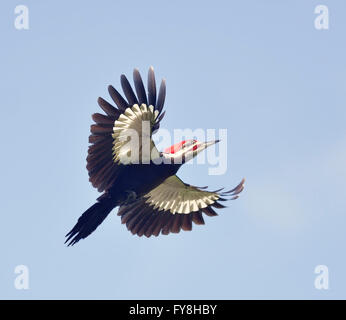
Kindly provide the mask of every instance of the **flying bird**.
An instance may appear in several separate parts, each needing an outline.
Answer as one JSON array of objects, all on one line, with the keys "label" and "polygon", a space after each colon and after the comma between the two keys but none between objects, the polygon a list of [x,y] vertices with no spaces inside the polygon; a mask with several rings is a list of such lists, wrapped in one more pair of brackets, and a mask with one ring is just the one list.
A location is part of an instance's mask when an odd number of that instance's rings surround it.
[{"label": "flying bird", "polygon": [[[93,205],[82,214],[73,228],[66,236],[68,245],[73,245],[91,234],[103,221],[115,207],[119,207],[118,213],[122,221],[133,234],[149,236],[162,234],[177,233],[181,230],[192,230],[192,223],[199,225],[204,224],[203,214],[210,216],[216,216],[215,208],[225,208],[220,202],[236,199],[244,187],[244,179],[233,189],[226,192],[222,189],[211,191],[184,183],[176,174],[182,165],[210,146],[218,142],[218,140],[208,142],[193,140],[184,140],[160,152],[157,149],[152,139],[152,134],[159,129],[160,123],[165,113],[163,109],[166,93],[166,83],[163,79],[157,92],[154,71],[151,66],[149,70],[146,92],[139,70],[135,69],[133,73],[134,91],[125,75],[121,75],[121,84],[125,98],[112,86],[108,87],[109,94],[116,106],[99,97],[98,103],[104,113],[96,113],[91,116],[95,123],[91,125],[90,145],[88,150],[87,167],[90,182],[102,194]],[[131,138],[137,133],[136,144],[131,144]]]}]

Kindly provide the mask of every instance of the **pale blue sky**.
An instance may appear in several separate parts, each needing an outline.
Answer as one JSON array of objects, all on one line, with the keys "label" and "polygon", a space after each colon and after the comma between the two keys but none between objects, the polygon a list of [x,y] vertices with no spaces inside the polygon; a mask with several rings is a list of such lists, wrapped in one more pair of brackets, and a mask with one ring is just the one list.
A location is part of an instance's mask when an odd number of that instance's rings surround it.
[{"label": "pale blue sky", "polygon": [[[0,1],[1,73],[0,78],[2,123],[0,127],[2,140],[0,203],[1,223],[0,298],[38,299],[47,298],[146,299],[321,298],[346,298],[345,218],[346,162],[346,41],[346,4],[342,1],[121,1]],[[149,65],[154,66],[158,78],[167,78],[166,116],[162,124],[164,128],[228,128],[228,172],[222,176],[208,176],[208,165],[183,167],[179,175],[186,182],[197,185],[232,187],[245,176],[247,180],[245,192],[216,218],[207,217],[205,226],[196,226],[193,231],[150,239],[131,236],[114,211],[92,236],[71,248],[64,246],[64,236],[82,212],[93,204],[98,194],[89,183],[85,161],[92,113],[99,111],[96,100],[99,95],[108,98],[107,85],[112,84],[119,89],[121,72],[131,76],[133,67],[138,67],[145,78]],[[330,13],[330,29],[319,31],[314,28],[314,7],[319,4],[328,5]],[[30,273],[30,289],[19,291],[14,288],[14,267],[20,264],[28,265]],[[31,29],[19,31],[14,28],[14,7],[18,4],[28,5]],[[322,291],[314,288],[314,269],[318,264],[328,265],[330,289]]]}]

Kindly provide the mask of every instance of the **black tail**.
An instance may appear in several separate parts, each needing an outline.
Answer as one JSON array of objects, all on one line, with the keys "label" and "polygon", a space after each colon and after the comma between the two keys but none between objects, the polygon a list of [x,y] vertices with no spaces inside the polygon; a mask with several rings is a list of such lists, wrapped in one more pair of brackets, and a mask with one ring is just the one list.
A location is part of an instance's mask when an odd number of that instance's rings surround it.
[{"label": "black tail", "polygon": [[84,212],[78,220],[78,221],[71,231],[66,235],[67,239],[66,239],[65,243],[69,241],[68,246],[73,245],[80,240],[85,238],[91,234],[103,221],[108,215],[115,206],[114,201],[111,202],[109,198],[107,199],[103,199],[96,203]]}]

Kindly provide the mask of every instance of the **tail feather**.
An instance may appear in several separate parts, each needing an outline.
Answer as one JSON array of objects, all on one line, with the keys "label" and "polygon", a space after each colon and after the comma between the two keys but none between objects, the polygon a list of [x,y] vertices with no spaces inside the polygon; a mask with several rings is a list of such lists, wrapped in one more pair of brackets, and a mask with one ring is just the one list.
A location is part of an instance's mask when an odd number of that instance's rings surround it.
[{"label": "tail feather", "polygon": [[116,206],[112,203],[106,199],[96,203],[84,212],[70,232],[66,235],[67,239],[66,239],[65,243],[69,242],[67,246],[73,245],[80,240],[85,238],[91,234],[104,220],[112,210]]}]

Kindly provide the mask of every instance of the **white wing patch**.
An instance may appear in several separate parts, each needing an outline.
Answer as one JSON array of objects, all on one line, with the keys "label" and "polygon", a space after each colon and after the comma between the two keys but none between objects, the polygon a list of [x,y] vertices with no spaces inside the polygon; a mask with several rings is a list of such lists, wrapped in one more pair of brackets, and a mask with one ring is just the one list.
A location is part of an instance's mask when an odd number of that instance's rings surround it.
[{"label": "white wing patch", "polygon": [[171,176],[165,180],[162,184],[152,190],[143,197],[147,198],[146,203],[152,206],[159,211],[165,210],[165,211],[169,210],[173,214],[177,213],[180,214],[188,214],[192,212],[196,212],[212,204],[220,198],[220,197],[217,193],[200,190],[198,188],[186,185],[176,176]]},{"label": "white wing patch", "polygon": [[140,107],[136,104],[124,111],[114,123],[112,138],[113,136],[113,161],[116,163],[126,164],[145,163],[149,163],[151,159],[159,157],[159,153],[154,144],[151,138],[152,130],[159,112],[151,105],[148,107],[143,103]]}]

